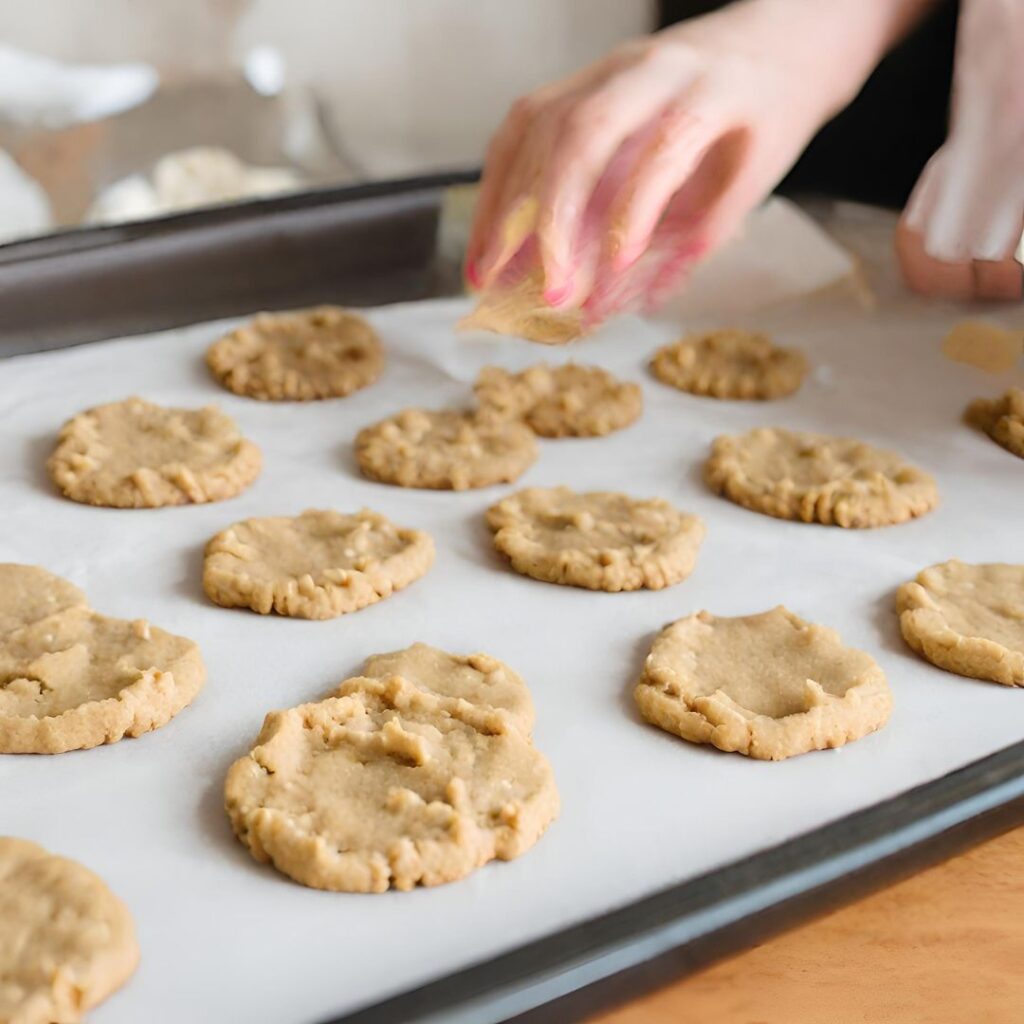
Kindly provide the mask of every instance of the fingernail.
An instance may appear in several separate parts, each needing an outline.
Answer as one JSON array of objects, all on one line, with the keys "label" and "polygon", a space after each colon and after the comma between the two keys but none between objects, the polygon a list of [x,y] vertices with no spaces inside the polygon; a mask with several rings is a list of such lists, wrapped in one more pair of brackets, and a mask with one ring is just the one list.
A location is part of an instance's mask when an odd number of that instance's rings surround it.
[{"label": "fingernail", "polygon": [[543,295],[545,302],[550,306],[556,307],[565,303],[570,296],[573,290],[573,282],[571,276],[559,285],[547,286],[544,288]]},{"label": "fingernail", "polygon": [[471,260],[466,263],[464,270],[464,275],[466,280],[470,286],[476,289],[480,288],[481,284],[481,279],[479,265],[476,260]]}]

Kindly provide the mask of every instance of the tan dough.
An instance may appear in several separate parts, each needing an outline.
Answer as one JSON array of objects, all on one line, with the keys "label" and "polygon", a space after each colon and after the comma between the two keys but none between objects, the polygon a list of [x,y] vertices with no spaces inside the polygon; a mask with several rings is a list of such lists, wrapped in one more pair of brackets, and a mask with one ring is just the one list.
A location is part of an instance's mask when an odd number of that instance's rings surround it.
[{"label": "tan dough", "polygon": [[517,374],[495,367],[486,367],[477,378],[475,390],[482,411],[502,416],[523,419],[534,432],[545,437],[602,436],[630,425],[640,416],[642,409],[642,392],[636,383],[620,381],[602,368],[569,363],[561,366],[539,364]]},{"label": "tan dough", "polygon": [[949,358],[989,373],[1003,373],[1013,368],[1024,353],[1024,331],[1009,331],[992,324],[978,321],[965,321],[955,325],[943,342],[942,351]]},{"label": "tan dough", "polygon": [[21,839],[0,836],[0,1022],[7,1024],[72,1024],[126,983],[140,960],[133,923],[127,908],[96,875],[74,861],[53,855],[34,843]]},{"label": "tan dough", "polygon": [[237,835],[258,861],[268,861],[295,880],[314,888],[354,892],[376,892],[457,881],[494,858],[513,859],[531,847],[558,813],[558,798],[550,766],[506,712],[443,694],[396,674],[385,679],[361,677],[346,680],[334,697],[268,715],[254,749],[230,768],[225,785],[226,808]]},{"label": "tan dough", "polygon": [[742,435],[717,437],[704,470],[708,486],[746,508],[776,517],[850,528],[866,528],[897,524],[930,511],[939,502],[935,479],[894,454],[853,439],[761,427]]},{"label": "tan dough", "polygon": [[516,337],[543,344],[560,345],[581,339],[587,332],[580,309],[556,309],[544,302],[542,277],[538,272],[524,277],[512,287],[490,290],[482,295],[475,310],[459,321],[459,330],[482,330]]},{"label": "tan dough", "polygon": [[[33,566],[0,565],[0,579],[26,595],[26,608],[30,609],[24,625],[18,626],[8,617],[9,632],[0,637],[0,753],[60,753],[118,741],[126,735],[134,737],[163,725],[192,701],[205,681],[205,668],[198,648],[192,641],[164,632],[144,620],[126,621],[102,616],[83,603],[68,604],[72,596],[69,584]],[[44,617],[36,617],[45,607],[47,594],[55,595],[54,612]]]},{"label": "tan dough", "polygon": [[214,377],[227,389],[237,394],[265,400],[311,400],[345,396],[374,382],[383,370],[384,355],[380,340],[371,325],[360,314],[335,306],[321,306],[287,313],[262,313],[217,341],[207,350],[206,361]]},{"label": "tan dough", "polygon": [[778,760],[813,750],[841,746],[882,727],[891,713],[891,694],[882,669],[867,653],[844,646],[836,631],[805,622],[782,606],[761,614],[726,619],[701,612],[670,624],[655,640],[634,696],[644,719],[691,742],[706,743],[761,759]]},{"label": "tan dough", "polygon": [[398,527],[380,514],[366,509],[350,515],[328,510],[309,510],[296,517],[268,517],[241,521],[218,534],[207,544],[204,562],[203,587],[210,599],[221,606],[249,608],[264,615],[272,611],[283,615],[312,619],[327,619],[366,607],[417,580],[430,568],[434,558],[434,543],[426,532]]},{"label": "tan dough", "polygon": [[1024,686],[1024,565],[994,564],[974,565],[952,560],[923,570],[914,580],[903,584],[897,592],[897,606],[902,634],[911,648],[936,666],[966,677],[988,680],[1011,686]]},{"label": "tan dough", "polygon": [[737,329],[727,329],[686,337],[657,351],[650,364],[654,375],[663,382],[686,392],[723,399],[775,399],[789,395],[798,390],[807,371],[807,361],[799,350],[776,347],[766,335]]},{"label": "tan dough", "polygon": [[578,494],[565,487],[549,489],[531,488],[518,492],[490,507],[486,518],[494,533],[495,548],[508,557],[514,570],[543,581],[606,591],[628,591],[642,588],[659,589],[680,582],[691,573],[705,529],[700,519],[683,513],[661,499],[634,499],[619,493],[597,492]]},{"label": "tan dough", "polygon": [[370,479],[406,487],[460,490],[483,487],[516,479],[536,460],[537,445],[532,431],[522,423],[478,416],[453,410],[431,411],[407,409],[390,418],[363,429],[356,437],[356,457],[362,473]]},{"label": "tan dough", "polygon": [[258,475],[262,466],[259,448],[241,436],[233,420],[214,407],[192,410],[165,408],[136,397],[96,407],[71,418],[61,429],[58,445],[48,461],[49,473],[66,498],[88,504],[120,508],[148,508],[223,500],[241,493]]},{"label": "tan dough", "polygon": [[1013,454],[1024,458],[1024,388],[1011,388],[1000,398],[993,400],[979,399],[970,404],[966,412],[967,421],[982,430],[1001,446]]}]

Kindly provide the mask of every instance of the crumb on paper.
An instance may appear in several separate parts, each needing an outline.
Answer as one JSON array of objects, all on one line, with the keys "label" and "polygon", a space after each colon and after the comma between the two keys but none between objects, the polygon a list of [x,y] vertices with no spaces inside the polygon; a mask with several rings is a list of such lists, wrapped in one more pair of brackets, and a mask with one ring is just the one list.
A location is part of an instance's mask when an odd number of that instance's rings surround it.
[{"label": "crumb on paper", "polygon": [[952,360],[966,364],[988,373],[1001,373],[1012,369],[1024,353],[1024,330],[1009,330],[981,321],[962,321],[954,326],[944,340],[942,347],[943,353]]}]

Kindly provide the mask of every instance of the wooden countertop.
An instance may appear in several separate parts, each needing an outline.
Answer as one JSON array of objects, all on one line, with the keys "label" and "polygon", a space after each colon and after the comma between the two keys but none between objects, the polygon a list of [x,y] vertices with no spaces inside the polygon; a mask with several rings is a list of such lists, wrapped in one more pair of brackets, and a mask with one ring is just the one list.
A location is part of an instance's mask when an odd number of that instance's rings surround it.
[{"label": "wooden countertop", "polygon": [[1024,826],[865,899],[704,970],[637,1001],[591,1019],[591,1024],[867,1024],[1022,1024],[1024,1020]]}]

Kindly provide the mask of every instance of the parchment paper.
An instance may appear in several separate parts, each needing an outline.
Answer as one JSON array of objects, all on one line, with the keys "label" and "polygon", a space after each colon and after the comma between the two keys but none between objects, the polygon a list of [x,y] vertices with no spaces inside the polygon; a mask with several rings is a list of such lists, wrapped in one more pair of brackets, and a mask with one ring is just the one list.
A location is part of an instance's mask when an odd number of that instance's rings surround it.
[{"label": "parchment paper", "polygon": [[[41,564],[79,584],[103,613],[149,620],[201,643],[210,679],[193,706],[156,733],[105,748],[56,756],[0,756],[0,832],[31,838],[94,869],[129,903],[137,923],[143,963],[126,988],[89,1017],[98,1024],[310,1023],[453,970],[785,839],[954,769],[1024,737],[1024,693],[939,672],[904,649],[893,612],[893,588],[924,566],[945,559],[1024,561],[1024,464],[959,421],[968,399],[1000,391],[1022,375],[993,378],[944,359],[938,344],[961,310],[894,299],[869,315],[842,296],[746,314],[742,319],[805,349],[816,368],[799,395],[776,404],[724,403],[684,395],[654,381],[644,369],[653,349],[679,332],[680,324],[622,319],[574,348],[552,351],[509,339],[455,336],[452,327],[469,303],[448,300],[372,311],[391,355],[381,382],[344,400],[305,404],[263,404],[225,394],[208,377],[201,354],[224,326],[215,324],[0,362],[0,559]],[[221,806],[223,773],[250,746],[266,711],[316,698],[359,667],[364,656],[419,640],[459,652],[484,650],[508,662],[528,680],[537,706],[536,744],[551,758],[562,796],[563,814],[533,850],[513,863],[489,865],[461,883],[407,893],[365,896],[313,892],[258,864],[233,837]],[[436,406],[468,400],[470,380],[488,362],[516,369],[543,359],[595,362],[644,385],[646,410],[638,425],[605,439],[542,442],[541,458],[517,485],[568,485],[662,496],[704,517],[709,531],[692,578],[660,593],[602,594],[544,584],[513,574],[493,553],[481,513],[510,487],[454,494],[391,488],[360,479],[350,445],[358,428],[409,403]],[[686,743],[640,722],[629,694],[654,631],[697,608],[732,616],[781,604],[833,627],[880,660],[895,693],[895,713],[884,731],[839,750],[765,764]],[[425,579],[372,608],[330,622],[304,622],[216,608],[200,588],[202,545],[214,532],[245,516],[365,506],[434,533],[438,562]],[[264,450],[265,471],[252,488],[231,502],[156,511],[94,510],[57,497],[42,468],[60,424],[81,408],[134,394],[171,405],[220,404]],[[938,476],[941,508],[917,522],[872,532],[781,522],[743,510],[705,491],[699,472],[712,437],[764,423],[850,434],[897,449]]]}]

